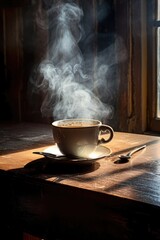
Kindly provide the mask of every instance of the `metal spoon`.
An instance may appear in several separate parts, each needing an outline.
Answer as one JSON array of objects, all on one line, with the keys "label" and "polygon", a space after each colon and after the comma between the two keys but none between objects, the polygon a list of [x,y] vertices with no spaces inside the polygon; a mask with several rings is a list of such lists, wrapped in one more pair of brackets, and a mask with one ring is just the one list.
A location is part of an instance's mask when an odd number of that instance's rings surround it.
[{"label": "metal spoon", "polygon": [[130,152],[125,155],[121,155],[119,156],[119,160],[118,160],[114,163],[123,163],[128,162],[128,161],[134,153],[135,153],[140,150],[145,148],[146,146],[147,145],[143,145],[134,149]]}]

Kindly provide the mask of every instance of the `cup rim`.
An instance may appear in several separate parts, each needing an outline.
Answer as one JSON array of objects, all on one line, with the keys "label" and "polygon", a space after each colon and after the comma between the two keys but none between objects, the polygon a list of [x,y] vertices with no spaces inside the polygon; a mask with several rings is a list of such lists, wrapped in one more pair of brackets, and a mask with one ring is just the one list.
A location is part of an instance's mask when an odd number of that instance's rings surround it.
[{"label": "cup rim", "polygon": [[[78,119],[74,118],[71,118],[73,119],[65,119],[57,120],[52,122],[52,126],[57,127],[62,127],[58,125],[60,124],[58,123],[65,122],[63,123],[68,122],[74,122],[72,121],[81,122],[85,121],[88,122],[92,122],[96,124],[94,125],[90,125],[92,126],[87,125],[83,127],[86,128],[91,127],[95,127],[98,126],[102,124],[100,120],[94,119],[77,118]],[[67,126],[63,126],[63,128],[68,128]],[[76,126],[74,127],[72,128],[80,128]]]}]

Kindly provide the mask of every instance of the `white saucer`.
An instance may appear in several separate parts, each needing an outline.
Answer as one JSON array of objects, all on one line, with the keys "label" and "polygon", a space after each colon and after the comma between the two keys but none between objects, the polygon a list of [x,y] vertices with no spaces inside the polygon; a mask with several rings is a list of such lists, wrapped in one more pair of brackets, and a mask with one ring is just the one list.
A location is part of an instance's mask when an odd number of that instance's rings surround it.
[{"label": "white saucer", "polygon": [[[54,159],[53,157],[53,160],[60,161],[64,161],[64,160],[68,161],[81,162],[92,161],[100,159],[105,157],[110,156],[111,152],[110,148],[108,148],[104,146],[100,146],[100,145],[96,147],[96,149],[88,156],[84,158],[70,158],[66,157],[61,153],[57,145],[56,144],[54,145],[49,147],[44,150],[43,152],[48,153],[54,154],[58,156],[62,156],[62,157],[62,158],[58,158]],[[63,157],[64,156],[64,159]]]}]

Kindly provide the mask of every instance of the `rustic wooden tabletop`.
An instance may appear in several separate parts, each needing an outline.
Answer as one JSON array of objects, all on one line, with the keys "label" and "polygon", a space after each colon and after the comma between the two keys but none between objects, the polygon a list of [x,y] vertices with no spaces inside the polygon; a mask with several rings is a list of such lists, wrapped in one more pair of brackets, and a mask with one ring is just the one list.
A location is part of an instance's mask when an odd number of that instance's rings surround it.
[{"label": "rustic wooden tabletop", "polygon": [[[105,239],[103,235],[120,239],[135,239],[135,236],[149,236],[153,239],[159,239],[160,230],[159,225],[155,219],[160,213],[160,138],[155,136],[120,132],[115,132],[113,140],[109,143],[102,145],[111,152],[107,157],[89,162],[67,162],[53,161],[42,156],[33,154],[33,151],[42,151],[54,145],[51,127],[45,124],[24,124],[2,125],[0,129],[0,173],[1,179],[5,185],[1,186],[3,190],[7,195],[12,193],[12,203],[7,201],[13,214],[12,218],[18,222],[21,221],[22,229],[25,227],[28,231],[35,231],[37,235],[44,237],[45,234],[51,237],[56,234],[60,234],[60,226],[64,228],[64,233],[74,238],[77,231],[81,225],[79,238]],[[121,162],[117,161],[120,154],[124,154],[146,143],[147,147],[134,154],[128,162]],[[53,229],[53,224],[57,227]]]}]

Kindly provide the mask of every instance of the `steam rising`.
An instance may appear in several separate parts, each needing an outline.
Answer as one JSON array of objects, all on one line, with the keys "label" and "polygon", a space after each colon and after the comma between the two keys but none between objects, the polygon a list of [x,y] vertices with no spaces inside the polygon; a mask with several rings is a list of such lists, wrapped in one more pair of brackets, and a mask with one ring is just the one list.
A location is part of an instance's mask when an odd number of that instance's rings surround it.
[{"label": "steam rising", "polygon": [[[44,61],[39,66],[39,70],[40,76],[31,80],[38,89],[42,90],[45,96],[41,107],[42,115],[47,117],[52,115],[54,119],[73,118],[93,118],[101,120],[109,118],[113,112],[113,107],[108,101],[111,95],[109,88],[110,81],[114,81],[116,79],[112,79],[113,74],[111,70],[115,64],[116,64],[121,60],[125,59],[125,53],[121,39],[116,39],[114,43],[96,54],[87,50],[82,54],[79,45],[80,40],[85,38],[84,30],[82,29],[81,22],[83,16],[83,12],[78,5],[68,3],[64,4],[61,4],[51,8],[48,13],[49,19],[54,15],[52,29],[53,30],[51,40],[48,56],[46,56]],[[117,59],[115,56],[115,47],[118,54]]]}]

